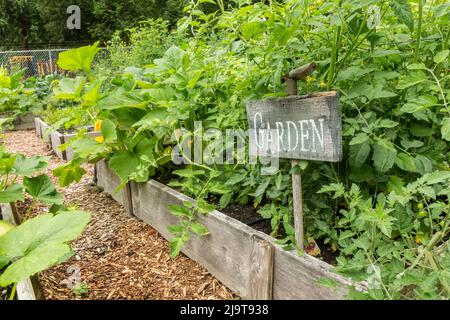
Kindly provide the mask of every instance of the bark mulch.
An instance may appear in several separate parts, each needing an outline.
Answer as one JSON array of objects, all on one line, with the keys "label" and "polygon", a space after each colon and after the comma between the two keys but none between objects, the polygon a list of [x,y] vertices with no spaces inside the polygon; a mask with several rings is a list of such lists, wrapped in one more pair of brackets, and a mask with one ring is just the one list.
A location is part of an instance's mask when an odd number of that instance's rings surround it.
[{"label": "bark mulch", "polygon": [[[87,173],[80,182],[59,190],[65,197],[65,202],[78,209],[92,212],[92,220],[80,238],[73,242],[74,255],[69,261],[43,272],[39,276],[46,299],[234,299],[238,297],[222,284],[197,263],[183,255],[175,259],[170,258],[168,242],[152,228],[143,222],[126,214],[123,208],[108,195],[102,192],[92,183],[93,173],[93,165],[85,165]],[[6,133],[3,139],[10,152],[19,152],[27,156],[42,155],[52,156],[47,173],[51,175],[51,170],[63,163],[59,158],[51,154],[51,150],[36,136],[34,131],[16,131]],[[78,297],[68,286],[77,276],[87,287],[86,293]],[[45,207],[41,206],[33,214],[45,211]],[[53,178],[56,186],[58,181]]]}]

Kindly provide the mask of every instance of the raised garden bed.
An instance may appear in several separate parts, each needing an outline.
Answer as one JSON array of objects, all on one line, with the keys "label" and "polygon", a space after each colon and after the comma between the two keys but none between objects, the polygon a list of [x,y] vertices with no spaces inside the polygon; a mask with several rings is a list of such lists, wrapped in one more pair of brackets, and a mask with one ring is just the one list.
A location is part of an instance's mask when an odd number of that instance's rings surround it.
[{"label": "raised garden bed", "polygon": [[[68,148],[62,152],[59,148],[59,146],[68,142],[77,134],[75,133],[62,133],[58,131],[54,131],[49,133],[45,131],[50,126],[40,118],[35,118],[36,126],[36,131],[38,135],[46,141],[59,158],[66,161],[73,159],[74,154],[72,148]],[[87,136],[97,137],[102,133],[94,131],[91,131],[86,133]]]},{"label": "raised garden bed", "polygon": [[[16,299],[21,300],[44,300],[44,295],[37,276],[33,276],[26,280],[17,283],[16,294]],[[21,217],[16,208],[14,204],[0,204],[0,214],[1,220],[7,221],[15,225],[19,224],[21,221]]]},{"label": "raised garden bed", "polygon": [[38,117],[36,117],[35,120],[35,127],[37,135],[44,140],[44,142],[51,147],[50,134],[48,133],[46,133],[46,131],[49,126],[48,124]]},{"label": "raised garden bed", "polygon": [[[34,129],[35,127],[35,123],[34,119],[35,117],[33,113],[25,113],[27,114],[22,114],[15,117],[12,122],[12,126],[11,126],[10,130],[23,130]],[[13,116],[3,113],[1,115],[0,113],[0,118],[8,118],[13,117]]]},{"label": "raised garden bed", "polygon": [[[353,283],[349,280],[330,271],[332,266],[310,255],[300,256],[294,251],[286,251],[280,246],[276,244],[276,239],[216,210],[205,216],[198,216],[199,222],[203,223],[211,233],[204,237],[192,236],[182,251],[189,257],[205,267],[224,284],[244,298],[257,299],[343,299],[347,291],[347,286]],[[168,205],[173,204],[180,204],[184,201],[194,202],[194,200],[167,186],[153,180],[143,184],[132,183],[117,193],[115,192],[120,182],[119,178],[109,169],[106,161],[102,160],[96,164],[96,180],[97,184],[124,206],[133,214],[156,229],[165,238],[170,240],[171,236],[167,227],[176,223],[178,219],[169,212]],[[317,282],[324,278],[332,278],[336,284],[335,288],[325,287]],[[363,285],[357,285],[359,289],[364,290]]]}]

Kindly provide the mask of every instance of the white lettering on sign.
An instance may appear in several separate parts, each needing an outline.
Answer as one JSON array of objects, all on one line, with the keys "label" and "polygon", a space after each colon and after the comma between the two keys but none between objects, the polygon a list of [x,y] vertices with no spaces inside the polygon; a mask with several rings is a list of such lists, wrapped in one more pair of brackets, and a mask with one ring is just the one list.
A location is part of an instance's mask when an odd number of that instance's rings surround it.
[{"label": "white lettering on sign", "polygon": [[292,152],[298,151],[315,153],[324,151],[324,118],[293,121],[275,122],[276,129],[271,129],[269,122],[265,122],[261,112],[256,112],[253,119],[254,125],[253,129],[254,139],[258,148],[263,149],[269,148],[273,152],[279,153],[280,151]]}]

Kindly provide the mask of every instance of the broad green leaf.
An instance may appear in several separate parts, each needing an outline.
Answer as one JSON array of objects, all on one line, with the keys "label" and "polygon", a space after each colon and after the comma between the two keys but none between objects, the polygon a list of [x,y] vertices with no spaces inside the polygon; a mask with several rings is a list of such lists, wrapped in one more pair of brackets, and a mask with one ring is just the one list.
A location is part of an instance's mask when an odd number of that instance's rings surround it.
[{"label": "broad green leaf", "polygon": [[84,87],[86,80],[84,77],[76,77],[75,79],[69,78],[64,78],[59,81],[58,86],[54,88],[53,93],[53,97],[57,99],[66,100],[77,100],[81,98],[81,93]]},{"label": "broad green leaf", "polygon": [[15,227],[14,225],[6,221],[0,220],[0,237],[7,233],[7,232]]},{"label": "broad green leaf", "polygon": [[47,175],[40,175],[40,176],[29,178],[30,177],[25,177],[23,182],[26,189],[29,194],[34,198],[48,204],[62,204],[62,195],[58,193],[55,187],[50,179]]},{"label": "broad green leaf", "polygon": [[68,244],[62,243],[50,243],[47,245],[43,245],[37,248],[22,258],[12,263],[3,273],[0,277],[0,286],[7,286],[13,283],[19,282],[58,263],[63,262],[62,259],[66,260],[72,256],[73,252]]},{"label": "broad green leaf", "polygon": [[417,155],[415,158],[415,162],[417,170],[419,173],[425,175],[423,174],[429,173],[432,171],[433,167],[432,163],[428,157],[421,155]]},{"label": "broad green leaf", "polygon": [[397,126],[398,126],[399,123],[398,122],[387,119],[382,119],[377,127],[380,128],[393,128]]},{"label": "broad green leaf", "polygon": [[442,124],[441,130],[442,138],[445,140],[450,141],[450,117],[447,117],[443,119]]},{"label": "broad green leaf", "polygon": [[46,168],[51,157],[44,157],[38,156],[28,157],[19,154],[16,156],[16,160],[13,167],[13,174],[24,176],[29,176]]},{"label": "broad green leaf", "polygon": [[231,176],[225,183],[227,185],[235,185],[243,181],[247,176],[247,172],[243,173],[236,173]]},{"label": "broad green leaf", "polygon": [[109,143],[114,141],[117,140],[116,126],[115,125],[112,121],[108,119],[103,119],[102,122],[101,131],[106,143]]},{"label": "broad green leaf", "polygon": [[137,157],[131,153],[127,151],[123,151],[115,154],[114,156],[110,158],[109,162],[109,166],[119,177],[123,181],[128,181],[133,173],[135,173],[138,171],[138,167],[140,163]]},{"label": "broad green leaf", "polygon": [[434,57],[434,62],[437,64],[439,64],[445,61],[449,55],[450,51],[450,50],[446,49],[448,50],[443,50],[437,53]]},{"label": "broad green leaf", "polygon": [[435,130],[433,128],[420,125],[416,123],[413,124],[409,126],[410,133],[417,137],[427,137],[432,136],[435,132]]},{"label": "broad green leaf", "polygon": [[145,117],[144,117],[139,121],[134,124],[133,127],[142,127],[139,129],[152,129],[157,128],[161,126],[169,126],[175,123],[175,120],[166,109],[161,108],[157,108],[148,112]]},{"label": "broad green leaf", "polygon": [[371,150],[371,146],[369,142],[359,144],[350,146],[350,152],[349,161],[351,166],[357,168],[362,166],[366,161],[369,155]]},{"label": "broad green leaf", "polygon": [[375,68],[367,68],[356,66],[351,66],[346,69],[340,72],[339,73],[337,77],[337,81],[354,81],[360,79],[364,76],[376,70]]},{"label": "broad green leaf", "polygon": [[193,217],[193,213],[187,208],[183,206],[175,205],[169,205],[168,207],[170,212],[174,215],[180,217]]},{"label": "broad green leaf", "polygon": [[374,87],[373,87],[369,90],[364,93],[364,94],[369,100],[380,99],[386,98],[395,97],[397,94],[391,91],[385,89],[381,86],[379,85]]},{"label": "broad green leaf", "polygon": [[202,199],[198,199],[197,202],[197,208],[199,212],[199,213],[203,214],[207,214],[215,210],[215,205],[207,203],[206,201]]},{"label": "broad green leaf", "polygon": [[379,140],[374,146],[374,151],[372,159],[375,169],[380,172],[386,172],[391,169],[395,162],[397,154],[395,147],[389,142],[385,140]]},{"label": "broad green leaf", "polygon": [[425,70],[427,69],[425,65],[426,64],[420,63],[414,63],[409,65],[406,67],[410,70]]},{"label": "broad green leaf", "polygon": [[209,232],[207,228],[204,225],[197,222],[192,222],[190,226],[191,230],[195,233],[200,236],[205,236],[209,234]]},{"label": "broad green leaf", "polygon": [[80,165],[78,161],[73,160],[69,162],[60,166],[53,170],[53,175],[58,177],[60,186],[65,187],[69,185],[74,182],[79,182],[83,176],[86,172]]},{"label": "broad green leaf", "polygon": [[405,184],[402,178],[401,178],[397,176],[393,175],[389,177],[389,181],[387,185],[388,191],[389,193],[394,192],[398,195],[402,195],[404,192],[404,186]]},{"label": "broad green leaf", "polygon": [[58,62],[57,63],[59,67],[65,70],[72,71],[82,71],[87,72],[91,70],[92,64],[95,57],[99,50],[98,45],[98,41],[95,44],[74,49],[63,52],[59,54]]},{"label": "broad green leaf", "polygon": [[369,136],[365,133],[359,133],[351,140],[349,144],[350,146],[355,145],[361,144],[368,141],[369,140]]},{"label": "broad green leaf", "polygon": [[248,22],[243,25],[241,30],[243,38],[247,40],[249,40],[264,32],[265,28],[263,23],[258,21],[253,21],[255,22]]},{"label": "broad green leaf", "polygon": [[433,96],[420,96],[420,97],[413,99],[410,100],[400,108],[400,112],[405,113],[415,113],[432,107],[437,105],[437,99]]},{"label": "broad green leaf", "polygon": [[179,169],[172,172],[174,174],[183,177],[188,178],[192,178],[196,176],[203,175],[205,174],[205,171],[203,170],[184,169]]},{"label": "broad green leaf", "polygon": [[180,48],[175,46],[171,46],[165,53],[161,59],[155,59],[154,62],[156,67],[146,70],[147,73],[162,73],[171,71],[176,70],[181,67],[184,58],[186,54],[186,52]]},{"label": "broad green leaf", "polygon": [[417,72],[412,72],[405,77],[399,80],[398,85],[397,83],[396,89],[401,90],[403,90],[426,81],[427,81],[427,77],[423,71],[415,71]]},{"label": "broad green leaf", "polygon": [[73,150],[76,155],[82,158],[86,158],[96,156],[106,151],[107,146],[106,148],[105,144],[97,142],[97,141],[91,138],[85,137],[77,139],[75,139],[70,142]]},{"label": "broad green leaf", "polygon": [[121,88],[107,95],[103,98],[99,100],[97,105],[99,109],[110,110],[125,108],[134,108],[139,109],[146,110],[146,108],[149,103],[149,101],[144,100],[144,98],[138,94],[131,94]]},{"label": "broad green leaf", "polygon": [[182,236],[173,238],[169,241],[170,251],[170,255],[173,259],[174,258],[179,255],[180,251],[181,253],[182,248],[189,238],[189,234],[188,233],[184,233]]},{"label": "broad green leaf", "polygon": [[394,1],[390,1],[390,5],[398,19],[408,27],[411,32],[413,32],[414,28],[414,17],[409,3],[408,0],[392,0]]},{"label": "broad green leaf", "polygon": [[99,81],[90,86],[90,87],[86,89],[86,91],[81,98],[83,107],[84,106],[95,106],[100,99],[101,98],[100,91],[100,90],[102,83],[103,82]]},{"label": "broad green leaf", "polygon": [[398,167],[405,171],[410,172],[416,172],[417,170],[415,160],[413,157],[405,153],[399,153],[396,158],[395,163]]},{"label": "broad green leaf", "polygon": [[3,174],[8,174],[12,172],[13,170],[14,165],[16,161],[16,156],[14,155],[4,155],[4,156],[0,158],[0,172]]},{"label": "broad green leaf", "polygon": [[223,209],[227,207],[231,201],[233,194],[231,191],[230,193],[226,193],[221,196],[219,203],[221,209]]},{"label": "broad green leaf", "polygon": [[78,237],[86,226],[90,219],[90,214],[86,212],[76,211],[70,212],[59,212],[56,216],[51,213],[42,214],[29,220],[0,237],[0,268],[9,263],[10,261],[15,260],[5,271],[0,278],[0,286],[5,286],[13,282],[19,281],[36,273],[42,271],[52,265],[68,258],[71,252],[70,247],[65,244]]},{"label": "broad green leaf", "polygon": [[9,186],[5,189],[1,191],[0,192],[0,203],[8,203],[18,201],[23,201],[24,199],[23,186],[19,184],[16,183]]}]

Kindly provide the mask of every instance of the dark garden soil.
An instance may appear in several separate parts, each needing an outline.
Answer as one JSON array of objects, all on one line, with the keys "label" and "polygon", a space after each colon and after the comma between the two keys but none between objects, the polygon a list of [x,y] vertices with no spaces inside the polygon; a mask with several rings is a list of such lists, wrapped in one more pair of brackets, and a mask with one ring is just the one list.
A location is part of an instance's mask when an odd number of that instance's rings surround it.
[{"label": "dark garden soil", "polygon": [[[10,295],[12,287],[10,286],[6,287],[0,287],[0,301],[9,300]],[[1,274],[6,267],[2,269],[0,269],[0,274]]]},{"label": "dark garden soil", "polygon": [[[73,242],[74,256],[68,261],[39,274],[39,279],[42,285],[46,299],[219,299],[234,299],[238,297],[205,270],[206,269],[183,255],[175,259],[170,258],[168,242],[152,228],[143,222],[126,214],[123,208],[109,196],[101,191],[92,183],[93,175],[93,165],[85,165],[87,173],[80,182],[59,190],[65,195],[65,202],[81,210],[91,211],[92,220],[80,238]],[[64,162],[53,155],[44,142],[37,137],[34,131],[16,131],[5,134],[4,141],[10,152],[19,152],[29,156],[38,155],[52,155],[47,173]],[[87,290],[72,290],[67,287],[79,275],[80,280]],[[38,214],[45,211],[47,207],[41,206],[31,214]],[[81,294],[86,291],[80,298],[75,293]],[[27,201],[21,207],[27,206]]]},{"label": "dark garden soil", "polygon": [[94,130],[94,127],[90,126],[86,126],[88,127],[80,127],[65,129],[64,128],[56,130],[61,134],[66,135],[70,134],[74,134],[78,133],[81,129],[85,129],[86,133],[95,131]]}]

